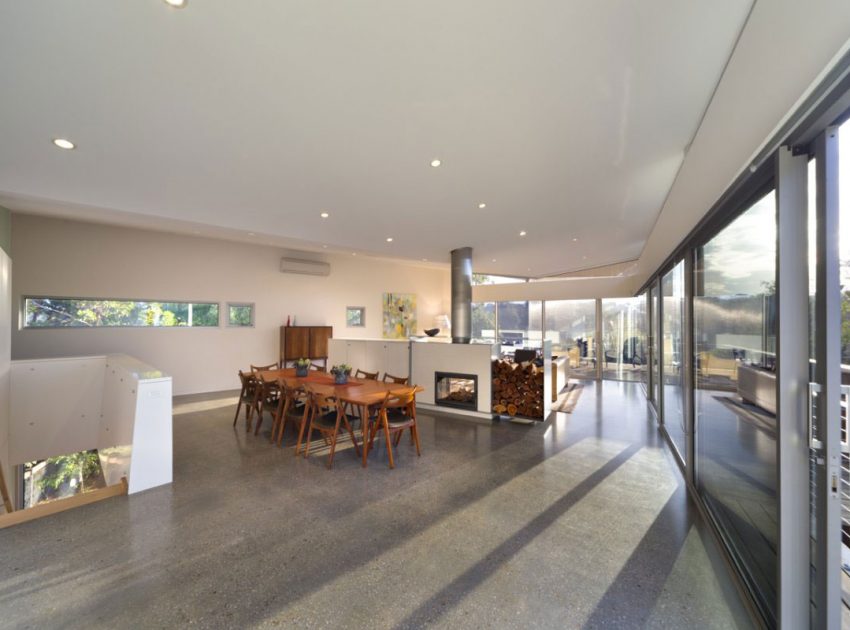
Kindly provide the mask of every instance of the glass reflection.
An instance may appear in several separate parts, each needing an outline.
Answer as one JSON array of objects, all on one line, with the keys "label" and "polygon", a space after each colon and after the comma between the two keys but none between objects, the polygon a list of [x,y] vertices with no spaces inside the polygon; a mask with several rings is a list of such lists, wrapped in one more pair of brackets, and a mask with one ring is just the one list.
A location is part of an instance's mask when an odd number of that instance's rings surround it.
[{"label": "glass reflection", "polygon": [[645,329],[645,309],[646,301],[645,296],[634,298],[608,299],[602,301],[603,378],[612,380],[641,381],[646,370],[647,356]]},{"label": "glass reflection", "polygon": [[546,338],[552,341],[554,354],[566,355],[569,360],[571,378],[596,378],[596,353],[594,340],[596,332],[596,300],[562,300],[560,301],[547,301],[545,310]]},{"label": "glass reflection", "polygon": [[773,191],[758,201],[705,245],[696,250],[694,298],[695,404],[697,434],[697,487],[766,610],[775,610],[776,594],[777,499],[776,495],[775,262],[775,200]]},{"label": "glass reflection", "polygon": [[684,313],[684,263],[683,260],[662,278],[662,341],[661,356],[663,372],[662,378],[663,392],[663,419],[666,430],[676,448],[681,459],[685,460],[685,439],[684,386],[682,365]]}]

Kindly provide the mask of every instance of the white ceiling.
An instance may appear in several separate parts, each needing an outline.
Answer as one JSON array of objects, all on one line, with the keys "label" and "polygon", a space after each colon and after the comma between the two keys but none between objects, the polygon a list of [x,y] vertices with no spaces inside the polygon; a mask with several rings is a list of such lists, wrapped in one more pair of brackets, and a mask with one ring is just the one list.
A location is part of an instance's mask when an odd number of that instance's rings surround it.
[{"label": "white ceiling", "polygon": [[[748,14],[752,0],[705,2],[609,0],[362,1],[358,2],[193,0],[177,11],[160,0],[87,0],[83,2],[3,2],[0,11],[0,201],[15,210],[257,239],[284,244],[440,262],[457,246],[473,246],[477,271],[539,276],[638,258]],[[75,151],[57,150],[49,141],[61,136],[78,143]],[[433,157],[443,161],[439,169],[428,166]]]}]

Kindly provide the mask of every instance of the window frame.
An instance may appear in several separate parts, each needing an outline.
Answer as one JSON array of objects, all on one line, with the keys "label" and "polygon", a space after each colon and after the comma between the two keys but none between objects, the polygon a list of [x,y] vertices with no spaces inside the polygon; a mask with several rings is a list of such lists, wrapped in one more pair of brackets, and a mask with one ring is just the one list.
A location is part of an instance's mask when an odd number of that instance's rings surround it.
[{"label": "window frame", "polygon": [[[226,327],[231,328],[254,328],[256,320],[256,306],[254,302],[226,302]],[[230,309],[233,307],[250,307],[250,323],[246,324],[232,323]]]},{"label": "window frame", "polygon": [[[347,328],[364,328],[366,325],[365,320],[365,316],[366,306],[345,306],[345,323]],[[350,311],[360,311],[360,324],[350,324],[348,315]]]},{"label": "window frame", "polygon": [[[66,296],[26,294],[22,294],[18,303],[18,330],[22,331],[39,330],[85,330],[108,329],[207,329],[220,328],[222,320],[221,311],[221,303],[217,300],[188,300],[133,298],[101,297]],[[113,325],[71,326],[26,326],[26,305],[28,300],[37,300],[40,299],[90,301],[141,302],[158,303],[204,305],[217,305],[217,320],[215,325],[203,326],[184,325],[180,326]]]}]

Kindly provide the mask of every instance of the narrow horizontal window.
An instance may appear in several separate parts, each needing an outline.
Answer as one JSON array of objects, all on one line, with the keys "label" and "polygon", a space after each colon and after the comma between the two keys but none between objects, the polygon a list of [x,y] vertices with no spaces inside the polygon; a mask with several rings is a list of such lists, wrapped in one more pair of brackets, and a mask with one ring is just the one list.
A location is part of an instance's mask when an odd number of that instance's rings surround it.
[{"label": "narrow horizontal window", "polygon": [[24,301],[24,328],[69,328],[110,327],[217,327],[219,323],[219,304],[202,302],[172,302],[73,298],[27,297]]},{"label": "narrow horizontal window", "polygon": [[254,325],[254,304],[228,303],[228,325],[236,327],[250,327]]}]

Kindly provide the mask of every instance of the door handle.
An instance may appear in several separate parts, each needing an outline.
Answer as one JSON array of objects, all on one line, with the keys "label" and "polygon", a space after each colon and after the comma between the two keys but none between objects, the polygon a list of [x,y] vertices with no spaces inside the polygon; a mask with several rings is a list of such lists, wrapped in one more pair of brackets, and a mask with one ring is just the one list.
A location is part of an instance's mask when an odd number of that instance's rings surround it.
[{"label": "door handle", "polygon": [[820,451],[824,448],[821,440],[815,437],[815,427],[817,418],[818,400],[822,390],[820,383],[815,383],[809,382],[808,398],[809,410],[808,424],[809,446],[812,450]]}]

